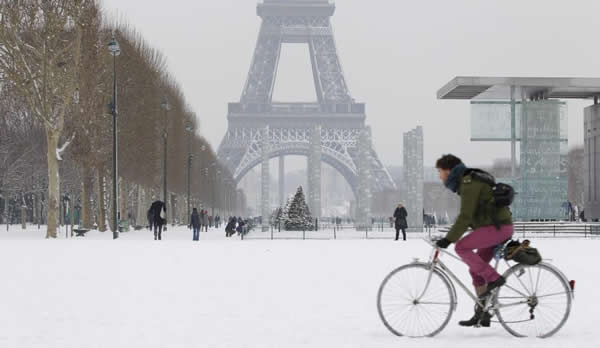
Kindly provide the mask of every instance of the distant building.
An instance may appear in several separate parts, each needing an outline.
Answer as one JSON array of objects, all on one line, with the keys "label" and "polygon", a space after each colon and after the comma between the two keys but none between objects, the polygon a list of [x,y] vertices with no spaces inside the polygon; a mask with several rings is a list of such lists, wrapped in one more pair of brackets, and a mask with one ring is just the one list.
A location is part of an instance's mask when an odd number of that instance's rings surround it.
[{"label": "distant building", "polygon": [[590,220],[600,218],[600,163],[599,159],[600,153],[600,105],[597,104],[584,108],[584,188],[584,213],[586,218]]},{"label": "distant building", "polygon": [[403,204],[406,208],[408,213],[408,217],[407,221],[409,227],[415,227],[419,228],[423,226],[423,205],[424,159],[423,132],[422,127],[419,126],[414,129],[403,134],[403,142],[404,178],[401,186],[405,186],[406,195]]},{"label": "distant building", "polygon": [[510,144],[510,176],[496,178],[500,181],[513,184],[517,194],[511,209],[515,220],[527,221],[532,220],[563,219],[568,218],[564,208],[568,199],[568,136],[566,103],[560,99],[575,98],[583,99],[600,96],[600,78],[500,77],[464,77],[460,76],[450,81],[438,91],[438,99],[448,99],[471,100],[471,141],[505,142]]}]

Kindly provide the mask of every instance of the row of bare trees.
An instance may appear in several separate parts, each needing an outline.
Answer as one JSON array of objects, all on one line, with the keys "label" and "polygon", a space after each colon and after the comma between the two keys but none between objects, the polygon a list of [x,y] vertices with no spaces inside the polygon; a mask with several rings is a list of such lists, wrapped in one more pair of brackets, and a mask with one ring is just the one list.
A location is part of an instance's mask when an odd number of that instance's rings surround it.
[{"label": "row of bare trees", "polygon": [[[61,199],[68,192],[72,208],[76,201],[81,205],[81,225],[90,229],[95,222],[99,230],[106,230],[107,211],[117,208],[122,219],[130,216],[142,226],[148,204],[154,199],[162,199],[163,136],[167,137],[169,219],[174,222],[186,220],[187,165],[191,153],[191,204],[224,214],[238,213],[243,210],[243,193],[236,190],[232,177],[218,162],[214,152],[200,133],[199,124],[175,79],[169,75],[163,55],[148,45],[141,35],[123,23],[108,23],[96,0],[0,0],[0,193],[6,220],[10,206],[20,211],[20,216],[39,223],[45,216],[48,227],[46,237],[56,237]],[[112,118],[108,105],[112,102],[113,66],[107,44],[113,36],[120,43],[121,53],[116,59],[119,123],[118,131],[119,207],[110,207],[112,178]],[[162,99],[167,99],[171,107],[167,114],[160,106]]]}]

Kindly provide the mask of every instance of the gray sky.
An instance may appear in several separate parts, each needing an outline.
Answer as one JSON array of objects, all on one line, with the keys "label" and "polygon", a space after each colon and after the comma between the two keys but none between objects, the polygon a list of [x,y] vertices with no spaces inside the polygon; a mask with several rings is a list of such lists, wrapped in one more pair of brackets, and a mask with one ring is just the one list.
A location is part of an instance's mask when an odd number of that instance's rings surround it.
[{"label": "gray sky", "polygon": [[[436,91],[456,75],[591,77],[600,77],[600,49],[595,42],[600,4],[599,0],[512,0],[492,1],[470,0],[436,1],[372,0],[337,0],[336,12],[332,20],[341,61],[352,96],[358,101],[367,103],[367,123],[372,127],[374,146],[385,165],[402,164],[402,133],[418,125],[424,126],[425,142],[425,164],[430,166],[441,153],[455,153],[469,164],[489,164],[495,158],[509,156],[509,144],[469,143],[470,107],[466,101],[440,101],[436,99]],[[182,86],[187,99],[200,118],[202,134],[217,148],[227,128],[227,103],[239,100],[247,76],[261,21],[256,15],[256,0],[104,0],[106,10],[124,17],[155,47],[161,50],[167,57],[170,69]],[[275,96],[282,101],[303,101],[314,95],[307,47],[292,45],[283,49]],[[574,101],[569,103],[569,147],[583,144],[583,108],[591,101]]]}]

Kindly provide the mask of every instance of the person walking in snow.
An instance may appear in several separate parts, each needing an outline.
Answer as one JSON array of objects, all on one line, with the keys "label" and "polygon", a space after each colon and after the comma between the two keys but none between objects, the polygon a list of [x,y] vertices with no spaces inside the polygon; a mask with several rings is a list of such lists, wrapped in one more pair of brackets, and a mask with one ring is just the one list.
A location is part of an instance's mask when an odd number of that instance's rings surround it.
[{"label": "person walking in snow", "polygon": [[151,210],[152,224],[154,231],[154,240],[161,240],[163,225],[166,225],[166,206],[163,201],[158,200],[153,202],[150,209]]},{"label": "person walking in snow", "polygon": [[193,240],[198,242],[199,238],[199,232],[201,227],[200,220],[200,216],[198,212],[197,208],[193,208],[193,211],[190,218],[190,226],[193,230]]},{"label": "person walking in snow", "polygon": [[207,210],[204,210],[204,213],[202,217],[203,219],[202,223],[204,227],[206,233],[207,232],[208,232],[209,221],[208,212]]},{"label": "person walking in snow", "polygon": [[229,237],[236,233],[235,232],[236,225],[235,218],[230,218],[228,223],[225,228],[226,233],[226,237]]},{"label": "person walking in snow", "polygon": [[406,241],[406,233],[405,231],[407,227],[407,219],[406,221],[407,215],[408,217],[407,211],[403,205],[402,204],[398,204],[398,205],[394,212],[393,216],[395,220],[395,227],[396,233],[395,238],[396,242],[399,238],[399,231],[402,230],[403,238],[404,241]]}]

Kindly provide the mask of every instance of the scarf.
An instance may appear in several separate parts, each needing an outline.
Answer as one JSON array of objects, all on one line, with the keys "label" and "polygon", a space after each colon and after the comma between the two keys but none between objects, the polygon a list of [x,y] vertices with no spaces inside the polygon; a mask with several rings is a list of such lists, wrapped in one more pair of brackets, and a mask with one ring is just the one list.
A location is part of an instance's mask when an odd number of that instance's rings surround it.
[{"label": "scarf", "polygon": [[462,176],[466,169],[466,166],[462,163],[460,163],[457,165],[451,170],[449,175],[445,183],[444,182],[445,187],[455,193],[457,192],[459,185],[459,180]]}]

